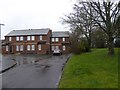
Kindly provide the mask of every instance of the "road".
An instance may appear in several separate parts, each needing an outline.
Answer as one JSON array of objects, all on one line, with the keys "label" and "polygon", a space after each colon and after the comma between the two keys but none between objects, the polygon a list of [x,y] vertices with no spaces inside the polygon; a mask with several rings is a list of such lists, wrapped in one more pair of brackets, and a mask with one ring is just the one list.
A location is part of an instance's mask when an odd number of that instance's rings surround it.
[{"label": "road", "polygon": [[3,73],[2,76],[3,85],[1,86],[4,88],[56,88],[57,86],[57,82],[58,84],[59,77],[61,74],[63,65],[64,65],[67,60],[68,56],[67,55],[63,55],[61,56],[52,56],[48,58],[40,59],[42,58],[37,57],[36,61],[35,61],[31,63],[18,64],[15,68],[11,69],[6,72]]}]

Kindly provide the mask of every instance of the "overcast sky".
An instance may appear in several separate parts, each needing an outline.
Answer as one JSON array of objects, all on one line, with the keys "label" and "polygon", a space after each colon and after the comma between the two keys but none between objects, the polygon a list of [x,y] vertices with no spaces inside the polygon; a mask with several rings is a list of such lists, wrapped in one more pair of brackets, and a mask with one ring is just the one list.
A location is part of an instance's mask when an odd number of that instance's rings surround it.
[{"label": "overcast sky", "polygon": [[63,17],[65,13],[66,14],[70,13],[72,10],[73,2],[74,4],[75,0],[0,0],[0,23],[4,23],[5,25],[6,26],[2,26],[1,31],[2,29],[2,40],[6,34],[13,30],[30,29],[51,28],[50,29],[54,30],[52,31],[59,31],[61,30],[64,31],[69,29],[65,27],[67,26],[61,24],[60,21],[61,20],[60,17]]}]

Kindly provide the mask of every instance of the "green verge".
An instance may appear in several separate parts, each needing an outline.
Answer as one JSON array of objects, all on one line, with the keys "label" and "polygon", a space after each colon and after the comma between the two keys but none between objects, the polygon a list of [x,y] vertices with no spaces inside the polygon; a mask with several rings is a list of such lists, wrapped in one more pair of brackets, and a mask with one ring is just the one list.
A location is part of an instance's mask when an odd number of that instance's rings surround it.
[{"label": "green verge", "polygon": [[115,51],[115,55],[113,56],[109,56],[107,55],[108,49],[104,48],[106,49],[93,49],[92,52],[88,53],[84,53],[79,55],[73,55],[68,62],[65,67],[64,70],[61,80],[59,84],[59,88],[118,88],[118,50],[116,47]]}]

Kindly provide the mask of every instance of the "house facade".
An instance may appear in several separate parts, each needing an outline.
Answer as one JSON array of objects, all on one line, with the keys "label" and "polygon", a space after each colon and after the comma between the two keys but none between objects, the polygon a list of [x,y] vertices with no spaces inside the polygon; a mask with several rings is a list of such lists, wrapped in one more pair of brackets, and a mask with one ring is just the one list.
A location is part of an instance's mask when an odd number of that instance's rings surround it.
[{"label": "house facade", "polygon": [[51,50],[53,51],[55,49],[59,49],[63,52],[61,53],[69,53],[70,46],[69,39],[69,32],[54,32],[52,33],[51,42]]},{"label": "house facade", "polygon": [[[20,30],[14,30],[9,33],[5,36],[5,40],[4,41],[2,44],[2,53],[5,54],[14,54],[18,53],[25,54],[29,53],[40,54],[49,54],[53,52],[51,51],[57,48],[61,49],[63,52],[64,53],[68,53],[69,39],[69,34],[68,36],[66,32],[64,32],[52,32],[52,30],[48,28],[46,29],[36,29]],[[59,37],[58,34],[58,33],[59,33]]]}]

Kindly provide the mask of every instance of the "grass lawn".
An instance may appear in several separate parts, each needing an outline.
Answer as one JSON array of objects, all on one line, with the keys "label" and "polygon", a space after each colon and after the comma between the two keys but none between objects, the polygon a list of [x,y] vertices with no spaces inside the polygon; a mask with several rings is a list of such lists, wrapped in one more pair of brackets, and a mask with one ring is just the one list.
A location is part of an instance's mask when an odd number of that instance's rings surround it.
[{"label": "grass lawn", "polygon": [[113,56],[109,56],[107,55],[108,49],[93,49],[92,52],[88,53],[84,53],[80,55],[73,55],[70,59],[65,67],[64,72],[61,79],[59,86],[59,88],[118,88],[118,49],[115,49],[115,55]]}]

